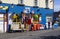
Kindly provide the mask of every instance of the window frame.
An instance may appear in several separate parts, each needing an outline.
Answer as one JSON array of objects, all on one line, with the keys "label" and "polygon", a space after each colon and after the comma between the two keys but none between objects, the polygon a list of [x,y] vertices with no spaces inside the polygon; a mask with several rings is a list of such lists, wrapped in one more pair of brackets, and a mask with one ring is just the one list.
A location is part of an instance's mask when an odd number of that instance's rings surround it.
[{"label": "window frame", "polygon": [[38,4],[38,0],[34,0],[34,6],[37,6]]},{"label": "window frame", "polygon": [[23,4],[23,0],[18,0],[18,4]]},{"label": "window frame", "polygon": [[47,9],[48,7],[48,0],[45,0],[46,6]]}]

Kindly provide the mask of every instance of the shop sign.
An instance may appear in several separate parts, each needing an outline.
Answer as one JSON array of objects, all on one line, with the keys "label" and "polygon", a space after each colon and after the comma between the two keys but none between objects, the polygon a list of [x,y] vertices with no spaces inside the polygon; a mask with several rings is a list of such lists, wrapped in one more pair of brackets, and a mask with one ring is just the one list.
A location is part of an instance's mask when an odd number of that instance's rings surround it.
[{"label": "shop sign", "polygon": [[0,6],[0,9],[5,10],[9,9],[8,8],[8,6]]},{"label": "shop sign", "polygon": [[13,22],[11,25],[11,30],[19,30],[19,23]]},{"label": "shop sign", "polygon": [[25,7],[24,12],[25,13],[30,13],[30,8],[29,7]]},{"label": "shop sign", "polygon": [[47,16],[46,18],[46,22],[52,21],[52,17],[51,16]]},{"label": "shop sign", "polygon": [[34,10],[32,10],[32,14],[34,14]]},{"label": "shop sign", "polygon": [[2,7],[4,6],[0,6],[0,9],[4,8]]}]

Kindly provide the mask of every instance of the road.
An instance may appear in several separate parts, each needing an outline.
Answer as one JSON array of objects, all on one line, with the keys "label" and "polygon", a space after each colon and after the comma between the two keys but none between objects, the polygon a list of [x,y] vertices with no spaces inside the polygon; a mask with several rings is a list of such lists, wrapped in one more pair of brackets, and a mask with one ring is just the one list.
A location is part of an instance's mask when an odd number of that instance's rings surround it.
[{"label": "road", "polygon": [[25,32],[21,32],[11,33],[0,33],[0,39],[59,39],[60,37],[60,27],[56,29],[43,30],[35,31],[31,31],[27,32],[29,31]]}]

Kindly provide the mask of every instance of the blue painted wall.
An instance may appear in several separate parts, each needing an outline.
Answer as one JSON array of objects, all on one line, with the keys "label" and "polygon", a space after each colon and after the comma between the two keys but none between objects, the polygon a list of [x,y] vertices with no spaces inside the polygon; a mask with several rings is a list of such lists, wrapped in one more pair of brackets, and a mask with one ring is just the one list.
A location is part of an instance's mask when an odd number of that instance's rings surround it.
[{"label": "blue painted wall", "polygon": [[42,20],[42,24],[44,24],[45,26],[46,22],[46,15],[49,15],[53,17],[53,9],[48,9],[40,8],[39,14],[40,12],[41,14]]},{"label": "blue painted wall", "polygon": [[6,14],[6,10],[1,10],[0,8],[0,12],[4,14],[5,12]]},{"label": "blue painted wall", "polygon": [[[8,12],[9,13],[15,13],[13,12],[18,13],[24,12],[22,11],[26,8],[24,7],[29,7],[30,8],[30,12],[32,12],[33,9],[35,13],[36,14],[41,14],[42,20],[42,22],[41,23],[45,25],[46,21],[46,15],[50,15],[53,16],[53,9],[49,9],[41,8],[34,8],[30,6],[19,6],[13,5],[13,9],[11,5],[12,4],[0,4],[1,7],[1,5],[4,6],[8,6],[9,7]],[[6,12],[6,10],[0,10],[0,12]],[[39,11],[36,10],[40,9],[39,10]]]},{"label": "blue painted wall", "polygon": [[9,7],[9,9],[8,13],[14,12],[17,13],[21,13],[23,11],[24,7],[25,6],[18,6],[14,5],[12,9],[12,6]]},{"label": "blue painted wall", "polygon": [[[6,3],[2,3],[1,5],[0,3],[0,6],[8,6],[8,7],[12,5]],[[2,13],[6,13],[6,10],[4,10],[0,9],[1,14]]]}]

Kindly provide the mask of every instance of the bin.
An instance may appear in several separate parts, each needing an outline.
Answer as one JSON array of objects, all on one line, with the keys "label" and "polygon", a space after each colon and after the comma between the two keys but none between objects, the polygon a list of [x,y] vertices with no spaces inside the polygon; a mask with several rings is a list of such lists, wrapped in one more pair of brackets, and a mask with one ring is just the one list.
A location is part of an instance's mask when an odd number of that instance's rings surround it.
[{"label": "bin", "polygon": [[58,28],[58,23],[56,23],[52,26],[55,28]]}]

